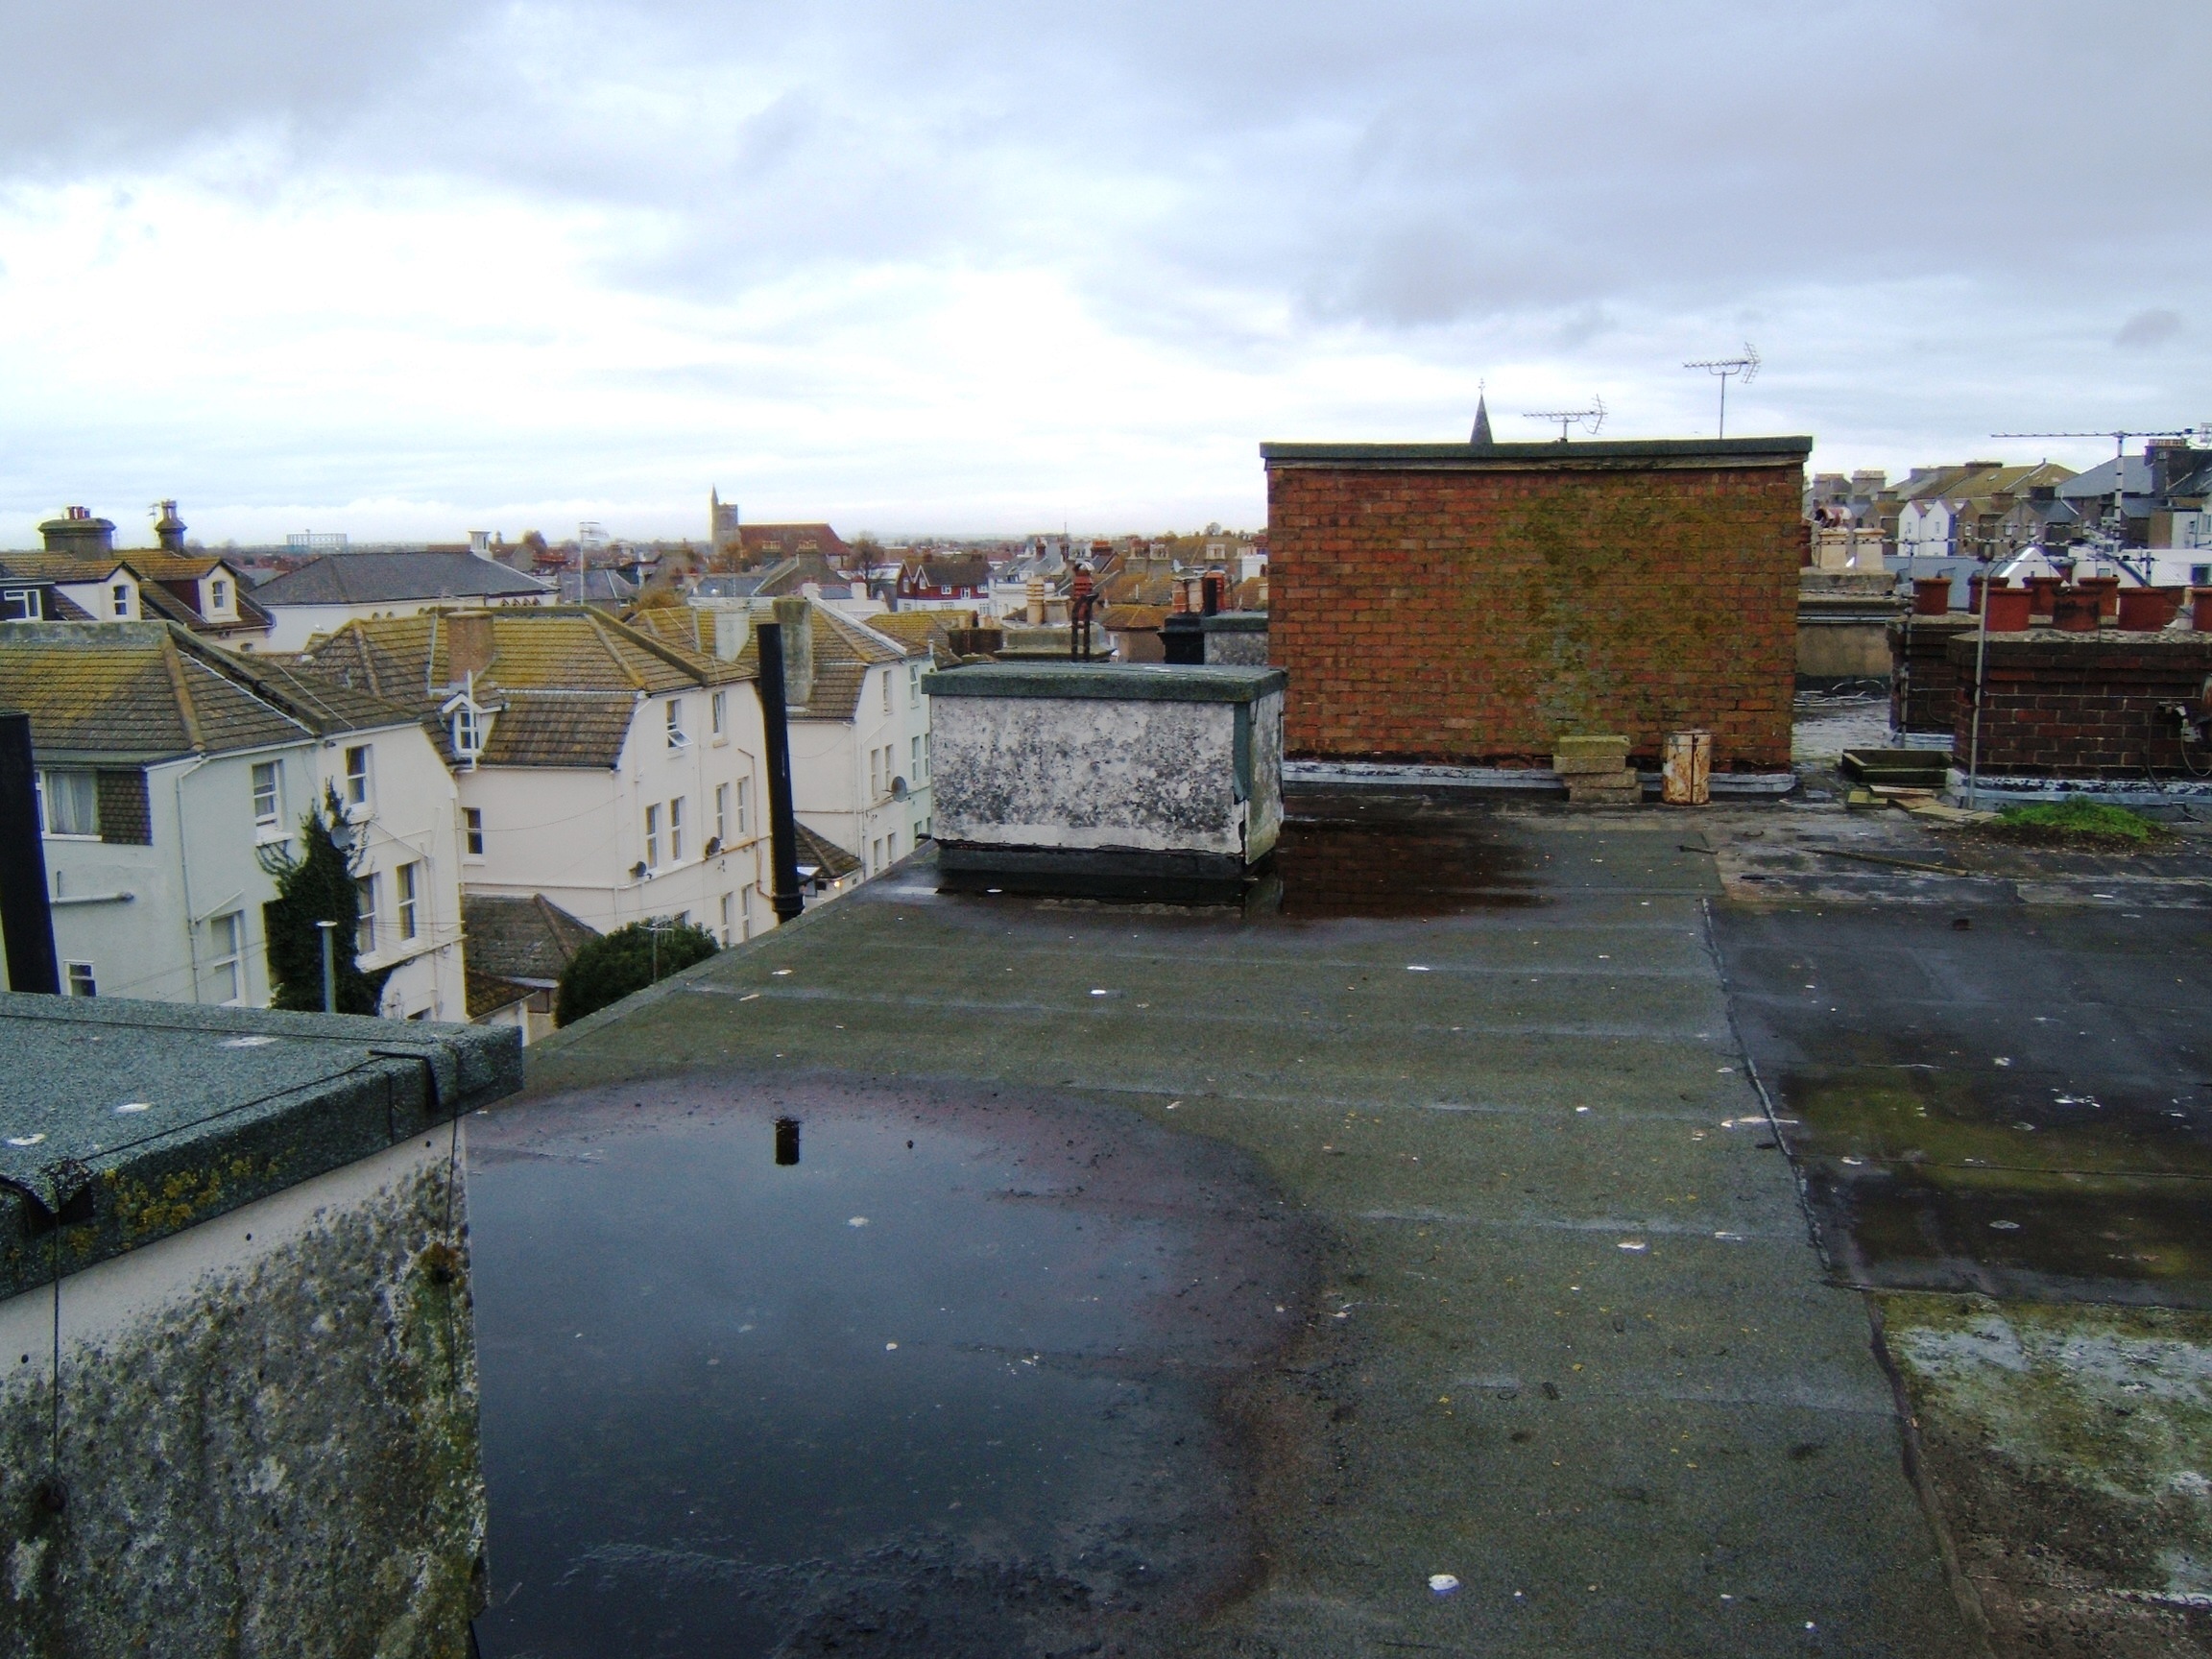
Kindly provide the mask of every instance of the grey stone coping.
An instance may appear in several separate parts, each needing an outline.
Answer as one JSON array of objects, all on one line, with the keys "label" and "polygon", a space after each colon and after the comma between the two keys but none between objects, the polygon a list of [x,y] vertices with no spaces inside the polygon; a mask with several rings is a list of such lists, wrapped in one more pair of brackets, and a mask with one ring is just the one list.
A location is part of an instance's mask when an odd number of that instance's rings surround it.
[{"label": "grey stone coping", "polygon": [[[1563,794],[1566,781],[1551,768],[1500,768],[1467,765],[1319,760],[1305,758],[1285,760],[1282,777],[1286,788],[1373,788],[1382,793],[1393,790],[1424,790]],[[1794,773],[1715,773],[1709,779],[1711,794],[1743,797],[1779,797],[1791,793],[1798,783]],[[1641,771],[1637,776],[1647,788],[1659,787],[1664,774]]]},{"label": "grey stone coping", "polygon": [[1292,443],[1262,443],[1260,453],[1267,466],[1522,469],[1530,466],[1579,467],[1736,464],[1767,465],[1804,462],[1815,443],[1809,435],[1712,440],[1546,441],[1478,445],[1466,443],[1416,445]]},{"label": "grey stone coping", "polygon": [[519,1030],[110,998],[78,999],[0,992],[0,1049],[9,1059],[0,1093],[0,1298],[78,1270],[375,1153],[521,1087]]},{"label": "grey stone coping", "polygon": [[1264,613],[1218,613],[1212,615],[1202,615],[1199,619],[1203,631],[1210,633],[1266,633],[1269,625],[1268,614]]},{"label": "grey stone coping", "polygon": [[923,687],[929,695],[1013,699],[1082,699],[1131,701],[1249,703],[1284,690],[1288,681],[1283,669],[1259,665],[1140,663],[1034,662],[978,664],[924,675]]}]

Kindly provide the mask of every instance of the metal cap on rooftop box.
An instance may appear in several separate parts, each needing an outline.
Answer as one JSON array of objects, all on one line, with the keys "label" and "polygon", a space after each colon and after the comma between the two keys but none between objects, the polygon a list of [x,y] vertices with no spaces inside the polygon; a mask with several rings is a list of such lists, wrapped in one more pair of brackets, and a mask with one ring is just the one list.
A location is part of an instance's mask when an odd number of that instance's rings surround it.
[{"label": "metal cap on rooftop box", "polygon": [[1286,677],[1280,669],[1252,665],[1034,663],[981,664],[925,676],[924,687],[932,697],[934,827],[939,871],[948,888],[1174,899],[1230,898],[1272,851],[1281,826],[1282,712]]}]

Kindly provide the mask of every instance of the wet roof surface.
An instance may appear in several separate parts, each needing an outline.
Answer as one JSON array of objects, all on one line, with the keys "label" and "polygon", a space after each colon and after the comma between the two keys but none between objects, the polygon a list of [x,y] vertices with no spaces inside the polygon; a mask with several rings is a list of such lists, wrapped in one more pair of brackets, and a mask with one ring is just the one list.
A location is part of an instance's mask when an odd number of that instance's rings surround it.
[{"label": "wet roof surface", "polygon": [[1783,1134],[1807,1181],[1828,1254],[1850,1282],[1897,1288],[1980,1290],[1992,1295],[2212,1307],[2212,1053],[2201,968],[2212,942],[2212,916],[2202,910],[2013,907],[1798,907],[1723,911],[1717,924],[1747,1046],[1783,1107]]},{"label": "wet roof surface", "polygon": [[[915,1091],[913,1112],[967,1134],[966,1103],[996,1088],[1083,1118],[1104,1141],[1226,1147],[1277,1194],[1319,1253],[1286,1348],[1245,1371],[1232,1409],[1216,1407],[1221,1463],[1172,1465],[1169,1497],[1217,1479],[1249,1495],[1238,1593],[1190,1603],[1130,1635],[1123,1650],[1334,1656],[1411,1649],[1480,1654],[1961,1653],[1965,1644],[1929,1529],[1904,1474],[1890,1385],[1876,1364],[1860,1298],[1830,1284],[1734,1039],[1704,910],[1720,889],[1716,860],[1695,849],[1701,814],[1419,806],[1398,825],[1417,853],[1401,885],[1348,868],[1388,831],[1376,813],[1297,803],[1313,856],[1287,856],[1281,901],[1256,914],[938,895],[926,856],[533,1050],[531,1101],[489,1120],[502,1138],[605,1087],[653,1112],[648,1088],[729,1087],[755,1164],[780,1078],[864,1116],[887,1092]],[[657,1506],[625,1513],[613,1496],[563,1523],[571,1583],[676,1521]],[[981,1555],[1006,1609],[1067,1563],[1008,1532]],[[1053,1652],[1029,1625],[958,1646],[924,1614],[883,1651]],[[495,1216],[479,1211],[489,1416],[499,1383]],[[772,1503],[780,1464],[732,1438],[716,1478]],[[792,1367],[760,1410],[827,1433],[835,1416],[805,1417],[815,1372]],[[505,1593],[497,1517],[517,1443],[491,1422],[494,1597]],[[634,1182],[609,1183],[610,1204],[657,1246],[658,1211]],[[863,1580],[866,1527],[807,1545]],[[616,1388],[629,1363],[617,1354],[563,1386]],[[1126,1487],[1105,1482],[1092,1513],[1142,1517]],[[896,1464],[905,1430],[886,1420],[871,1431]]]}]

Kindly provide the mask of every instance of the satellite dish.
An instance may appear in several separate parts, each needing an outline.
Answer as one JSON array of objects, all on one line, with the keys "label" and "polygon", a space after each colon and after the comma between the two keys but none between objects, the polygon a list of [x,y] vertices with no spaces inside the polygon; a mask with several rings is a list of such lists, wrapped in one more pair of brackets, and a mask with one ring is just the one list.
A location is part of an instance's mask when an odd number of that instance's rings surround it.
[{"label": "satellite dish", "polygon": [[891,788],[891,794],[894,799],[903,799],[907,797],[909,789],[906,780],[902,777],[896,777],[892,780]]},{"label": "satellite dish", "polygon": [[648,873],[648,866],[642,861],[638,861],[632,866],[630,873],[634,879],[642,880]]}]

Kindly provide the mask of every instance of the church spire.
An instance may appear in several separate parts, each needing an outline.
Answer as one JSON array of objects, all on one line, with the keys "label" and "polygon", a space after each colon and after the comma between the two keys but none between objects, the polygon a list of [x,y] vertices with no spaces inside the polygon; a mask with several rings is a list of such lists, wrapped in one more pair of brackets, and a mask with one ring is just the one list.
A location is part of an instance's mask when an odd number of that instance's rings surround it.
[{"label": "church spire", "polygon": [[1470,441],[1472,447],[1487,447],[1495,445],[1486,406],[1486,395],[1479,389],[1478,409]]}]

